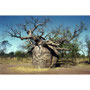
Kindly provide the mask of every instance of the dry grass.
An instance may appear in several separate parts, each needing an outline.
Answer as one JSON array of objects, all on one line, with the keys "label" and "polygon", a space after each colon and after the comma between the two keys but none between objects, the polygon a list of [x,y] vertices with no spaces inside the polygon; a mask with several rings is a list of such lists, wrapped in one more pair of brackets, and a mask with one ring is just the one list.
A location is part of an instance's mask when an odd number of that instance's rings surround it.
[{"label": "dry grass", "polygon": [[7,69],[18,72],[22,72],[26,73],[29,72],[27,73],[32,72],[39,72],[48,71],[49,69],[49,68],[37,69],[29,67],[25,67],[24,66],[20,67],[12,67]]},{"label": "dry grass", "polygon": [[0,64],[15,64],[19,63],[17,64],[24,63],[31,63],[32,61],[32,59],[30,58],[0,58]]},{"label": "dry grass", "polygon": [[84,59],[77,59],[78,63],[77,66],[70,66],[64,67],[66,66],[62,67],[54,68],[50,68],[36,69],[33,67],[31,58],[26,58],[28,59],[24,58],[19,60],[18,58],[0,58],[0,74],[34,74],[32,73],[37,74],[89,74],[90,72],[90,65],[85,63],[81,63],[79,62],[88,61],[88,59],[82,60]]}]

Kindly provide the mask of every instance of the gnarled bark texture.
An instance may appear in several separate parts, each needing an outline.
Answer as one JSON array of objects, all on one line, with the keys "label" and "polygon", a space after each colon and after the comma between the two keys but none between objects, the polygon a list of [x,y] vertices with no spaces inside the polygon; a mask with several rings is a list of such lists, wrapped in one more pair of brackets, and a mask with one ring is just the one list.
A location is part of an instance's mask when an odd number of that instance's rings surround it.
[{"label": "gnarled bark texture", "polygon": [[32,55],[33,59],[32,62],[35,68],[45,68],[54,67],[57,61],[58,57],[56,56],[55,56],[54,52],[51,52],[53,51],[49,49],[49,48],[41,46],[40,44],[39,46],[35,46],[35,47],[32,51]]}]

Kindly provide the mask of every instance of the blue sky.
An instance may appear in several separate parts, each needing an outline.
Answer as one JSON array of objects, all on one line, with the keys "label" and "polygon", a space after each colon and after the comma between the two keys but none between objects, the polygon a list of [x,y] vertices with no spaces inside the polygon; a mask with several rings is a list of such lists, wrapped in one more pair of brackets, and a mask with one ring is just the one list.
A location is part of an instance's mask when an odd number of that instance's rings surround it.
[{"label": "blue sky", "polygon": [[[90,33],[90,29],[89,31],[90,27],[90,16],[46,16],[44,17],[49,17],[50,18],[52,23],[49,24],[46,29],[46,32],[49,31],[54,28],[62,24],[64,27],[70,27],[71,31],[73,31],[75,27],[76,24],[80,24],[81,21],[83,21],[87,27],[88,29],[88,30],[83,32],[80,36],[79,41],[80,39],[82,43],[83,41],[83,44],[85,44],[84,40],[86,35],[88,35],[89,37]],[[17,24],[24,23],[25,19],[26,18],[29,16],[0,16],[0,34],[1,36],[3,32],[3,31],[7,29],[6,28],[5,25],[9,24],[13,25],[12,24],[14,25]],[[9,37],[3,36],[4,37],[6,38],[3,38],[9,40],[9,41],[12,45],[12,47],[8,49],[9,53],[11,51],[14,51],[19,50],[18,45],[24,44],[22,43],[24,42],[18,39],[13,38],[13,39]],[[1,38],[0,41],[2,41],[3,40],[2,36],[0,38]],[[86,49],[85,47],[84,50]]]}]

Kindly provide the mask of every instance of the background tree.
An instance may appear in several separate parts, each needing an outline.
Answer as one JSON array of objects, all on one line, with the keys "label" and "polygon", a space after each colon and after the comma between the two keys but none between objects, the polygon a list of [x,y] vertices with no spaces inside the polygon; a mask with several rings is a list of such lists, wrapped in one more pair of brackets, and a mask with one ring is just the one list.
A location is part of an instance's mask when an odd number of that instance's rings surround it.
[{"label": "background tree", "polygon": [[5,56],[5,55],[7,48],[11,46],[11,44],[6,40],[4,40],[0,42],[0,56]]},{"label": "background tree", "polygon": [[86,43],[88,51],[87,50],[88,54],[89,62],[88,62],[90,65],[90,40],[87,35],[86,39]]},{"label": "background tree", "polygon": [[25,57],[25,53],[21,51],[16,51],[15,54],[15,58],[16,56],[18,60],[20,60]]},{"label": "background tree", "polygon": [[[33,60],[33,65],[37,68],[41,68],[52,67],[56,65],[59,53],[62,50],[69,50],[71,49],[66,47],[71,43],[72,39],[73,40],[80,35],[81,32],[87,28],[85,27],[84,23],[80,23],[80,25],[77,25],[73,33],[68,29],[62,29],[61,27],[57,28],[56,29],[52,31],[47,34],[46,32],[45,34],[45,27],[50,20],[46,18],[42,19],[44,18],[40,17],[41,19],[36,18],[38,17],[30,17],[30,21],[28,18],[24,24],[20,24],[13,26],[10,25],[6,26],[10,29],[7,32],[11,37],[15,37],[20,39],[23,40],[27,40],[29,43],[29,47],[31,47],[32,55],[33,59],[32,62]],[[24,36],[27,34],[29,36]],[[26,34],[23,33],[25,32]]]},{"label": "background tree", "polygon": [[13,58],[15,56],[14,52],[11,52],[7,55],[11,58]]}]

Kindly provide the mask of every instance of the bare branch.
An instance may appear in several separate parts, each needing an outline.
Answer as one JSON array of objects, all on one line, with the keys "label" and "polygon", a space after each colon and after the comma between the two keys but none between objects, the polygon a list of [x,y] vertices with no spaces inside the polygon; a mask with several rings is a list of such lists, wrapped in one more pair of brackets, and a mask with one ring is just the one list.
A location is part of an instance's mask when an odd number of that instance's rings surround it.
[{"label": "bare branch", "polygon": [[55,48],[58,50],[70,51],[70,49],[64,48]]},{"label": "bare branch", "polygon": [[[28,32],[27,27],[27,21],[26,24],[17,24],[17,27],[20,27],[27,33]],[[19,29],[20,29],[21,28],[19,28]]]},{"label": "bare branch", "polygon": [[42,23],[36,24],[34,24],[34,28],[30,31],[32,31],[32,34],[39,26],[43,26],[46,25],[47,22],[49,22],[49,19],[45,19]]},{"label": "bare branch", "polygon": [[[21,39],[21,40],[28,39],[34,39],[35,41],[36,37],[34,37],[30,36],[30,35],[26,37],[22,37],[21,34],[22,33],[18,30],[15,30],[12,26],[8,26],[8,28],[11,29],[9,30],[13,32],[6,31],[11,37],[15,37]],[[30,34],[30,33],[29,32],[29,34]]]},{"label": "bare branch", "polygon": [[40,37],[41,37],[45,34],[44,33],[43,27],[42,29],[38,29],[38,33],[39,31],[41,33]]},{"label": "bare branch", "polygon": [[69,41],[73,40],[74,38],[79,36],[83,30],[87,30],[87,28],[86,28],[84,23],[82,21],[79,26],[77,24],[75,30],[74,29],[74,34],[73,35]]},{"label": "bare branch", "polygon": [[48,45],[55,46],[59,46],[59,44],[57,43],[55,43],[50,40],[49,40],[45,43]]}]

